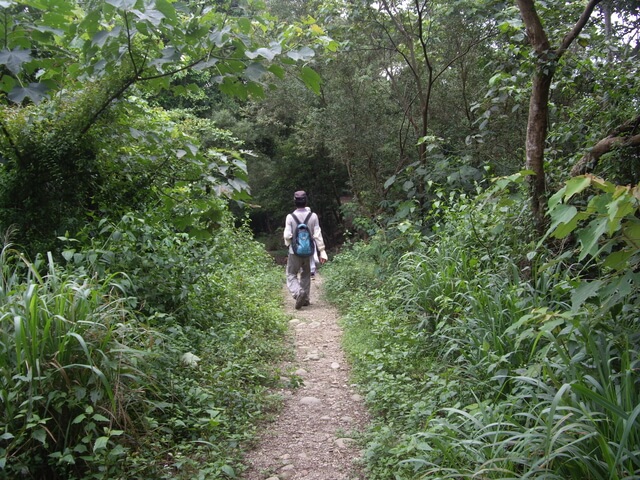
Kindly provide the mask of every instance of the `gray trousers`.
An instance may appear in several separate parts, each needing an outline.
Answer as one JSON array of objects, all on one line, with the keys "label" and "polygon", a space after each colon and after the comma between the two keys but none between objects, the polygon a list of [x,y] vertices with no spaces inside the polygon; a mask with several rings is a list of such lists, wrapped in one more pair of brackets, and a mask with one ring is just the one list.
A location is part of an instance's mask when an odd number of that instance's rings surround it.
[{"label": "gray trousers", "polygon": [[288,257],[286,270],[287,286],[294,298],[298,298],[301,295],[305,296],[309,298],[311,282],[310,269],[310,257],[305,258],[297,256],[293,253],[289,253]]}]

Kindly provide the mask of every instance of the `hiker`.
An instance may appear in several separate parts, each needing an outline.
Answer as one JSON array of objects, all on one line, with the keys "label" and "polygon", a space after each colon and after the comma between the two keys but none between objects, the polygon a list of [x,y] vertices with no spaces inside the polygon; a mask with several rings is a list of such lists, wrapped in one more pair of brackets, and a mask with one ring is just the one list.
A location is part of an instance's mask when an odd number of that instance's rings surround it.
[{"label": "hiker", "polygon": [[307,196],[305,191],[295,191],[294,196],[295,210],[286,217],[284,233],[284,244],[289,247],[286,272],[287,278],[287,286],[296,301],[295,308],[299,309],[310,304],[311,269],[311,261],[313,257],[313,249],[309,256],[300,256],[294,253],[295,242],[294,235],[298,230],[298,225],[306,223],[318,255],[320,264],[324,264],[328,258],[326,253],[320,225],[317,215],[307,210]]}]

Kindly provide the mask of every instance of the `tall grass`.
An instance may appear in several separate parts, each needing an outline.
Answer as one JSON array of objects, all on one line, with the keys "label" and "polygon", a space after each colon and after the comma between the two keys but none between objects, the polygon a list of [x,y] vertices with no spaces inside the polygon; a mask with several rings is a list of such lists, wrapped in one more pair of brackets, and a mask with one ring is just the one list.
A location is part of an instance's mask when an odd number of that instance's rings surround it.
[{"label": "tall grass", "polygon": [[[152,222],[143,216],[112,225],[103,219],[90,238],[66,241],[73,246],[62,253],[68,264],[63,268],[49,257],[32,263],[9,245],[5,245],[0,262],[0,478],[124,479],[129,478],[177,479],[237,477],[241,469],[241,446],[253,436],[257,423],[273,410],[279,401],[268,392],[280,379],[273,363],[285,353],[286,318],[281,308],[282,273],[245,229],[234,228],[230,214],[227,226],[217,231],[215,238],[204,241],[174,231],[168,224]],[[126,277],[115,271],[130,271]]]},{"label": "tall grass", "polygon": [[[356,371],[373,412],[379,413],[372,430],[367,453],[370,480],[393,478],[400,479],[475,478],[623,479],[640,478],[640,407],[638,297],[630,281],[601,294],[607,302],[597,303],[599,297],[577,276],[582,266],[571,264],[571,251],[557,256],[540,249],[532,262],[526,237],[511,236],[524,232],[509,212],[481,196],[471,205],[452,206],[446,224],[415,248],[398,258],[388,284],[364,294],[336,289],[359,309],[349,309],[345,321],[345,338],[365,338],[355,348]],[[328,280],[340,287],[341,265],[337,261],[328,268],[337,270]],[[352,264],[351,277],[358,277],[357,266]],[[509,233],[493,227],[508,224]]]},{"label": "tall grass", "polygon": [[[432,252],[407,256],[398,277],[407,290],[418,293],[404,296],[406,304],[438,318],[433,333],[446,357],[458,363],[462,358],[478,401],[461,408],[444,407],[445,417],[435,417],[423,432],[415,433],[416,444],[428,446],[424,456],[415,457],[411,463],[422,478],[565,478],[624,479],[640,475],[640,386],[638,382],[638,344],[630,339],[634,322],[629,329],[617,328],[606,312],[571,311],[566,286],[568,282],[564,273],[556,267],[539,271],[531,281],[504,273],[516,267],[505,258],[499,267],[502,273],[495,273],[495,267],[478,270],[470,277],[464,255],[435,258]],[[437,274],[409,276],[421,267]],[[454,263],[443,268],[440,262]]]},{"label": "tall grass", "polygon": [[34,477],[56,476],[54,472],[66,471],[70,478],[81,473],[92,463],[100,463],[107,477],[110,465],[124,454],[124,449],[110,440],[122,434],[137,398],[135,361],[142,354],[130,345],[143,337],[143,331],[135,331],[137,324],[114,276],[99,284],[87,277],[66,275],[49,256],[46,264],[40,261],[33,264],[6,243],[0,255],[0,396],[2,403],[0,418],[0,469],[10,476],[28,474]]}]

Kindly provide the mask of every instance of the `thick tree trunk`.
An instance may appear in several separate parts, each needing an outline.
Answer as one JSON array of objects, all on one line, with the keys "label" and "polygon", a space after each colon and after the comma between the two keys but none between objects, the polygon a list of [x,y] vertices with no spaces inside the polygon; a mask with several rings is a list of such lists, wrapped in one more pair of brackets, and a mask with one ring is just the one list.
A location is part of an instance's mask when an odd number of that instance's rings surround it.
[{"label": "thick tree trunk", "polygon": [[516,0],[525,25],[530,44],[538,56],[538,62],[532,82],[532,89],[530,99],[527,129],[526,148],[526,168],[533,172],[530,182],[532,211],[538,232],[541,233],[544,229],[544,223],[546,188],[546,182],[544,166],[544,150],[547,134],[549,93],[555,65],[547,60],[550,49],[550,45],[544,29],[535,8],[534,0]]}]

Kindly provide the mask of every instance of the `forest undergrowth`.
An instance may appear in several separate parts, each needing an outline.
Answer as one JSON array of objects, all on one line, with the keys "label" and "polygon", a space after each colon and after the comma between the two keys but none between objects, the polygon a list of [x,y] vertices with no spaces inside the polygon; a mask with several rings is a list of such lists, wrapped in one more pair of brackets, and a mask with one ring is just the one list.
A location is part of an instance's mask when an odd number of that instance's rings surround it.
[{"label": "forest undergrowth", "polygon": [[[509,179],[474,198],[453,194],[442,200],[426,220],[431,232],[425,235],[421,225],[405,222],[349,246],[325,269],[328,296],[343,310],[344,344],[374,420],[365,445],[369,480],[461,478],[629,479],[640,476],[640,384],[638,374],[639,341],[637,272],[603,266],[605,246],[616,239],[615,227],[608,238],[598,237],[594,255],[583,254],[594,228],[586,221],[572,230],[582,241],[559,248],[560,240],[536,243],[530,231],[526,205]],[[565,201],[579,189],[563,190]],[[597,222],[601,217],[593,206],[590,211]],[[593,204],[600,194],[591,192]]]},{"label": "forest undergrowth", "polygon": [[236,227],[229,212],[221,216],[219,227],[211,237],[200,240],[146,214],[126,214],[117,223],[103,219],[72,238],[62,237],[61,255],[39,256],[31,262],[8,237],[0,254],[0,478],[95,479],[154,478],[158,479],[237,478],[242,470],[240,446],[253,437],[258,422],[277,408],[278,400],[269,393],[280,377],[272,366],[286,350],[283,342],[286,320],[281,304],[282,273],[246,227]]}]

